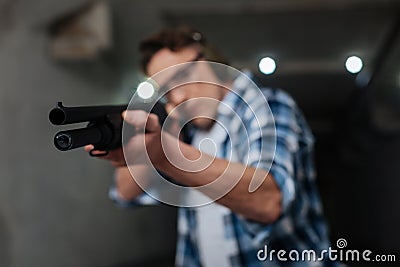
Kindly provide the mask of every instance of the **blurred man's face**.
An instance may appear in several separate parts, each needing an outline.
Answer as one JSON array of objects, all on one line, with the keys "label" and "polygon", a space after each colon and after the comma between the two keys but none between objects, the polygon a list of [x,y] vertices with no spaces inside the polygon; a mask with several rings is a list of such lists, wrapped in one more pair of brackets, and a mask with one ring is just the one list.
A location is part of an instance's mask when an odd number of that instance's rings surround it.
[{"label": "blurred man's face", "polygon": [[[161,85],[175,78],[179,72],[184,72],[184,75],[191,75],[186,80],[185,85],[180,85],[179,81],[174,81],[171,83],[178,86],[168,91],[166,95],[167,101],[167,111],[172,112],[171,116],[179,117],[182,120],[191,120],[194,125],[202,129],[208,129],[213,125],[219,103],[227,91],[224,87],[215,85],[216,77],[207,63],[197,62],[193,62],[188,69],[187,65],[174,67],[167,70],[162,75],[158,75],[156,80]],[[188,47],[176,52],[170,50],[165,48],[157,52],[150,61],[147,68],[147,74],[151,77],[155,74],[169,67],[188,62],[198,59],[199,52],[194,47]],[[198,82],[199,80],[206,81],[210,81],[210,83]]]}]

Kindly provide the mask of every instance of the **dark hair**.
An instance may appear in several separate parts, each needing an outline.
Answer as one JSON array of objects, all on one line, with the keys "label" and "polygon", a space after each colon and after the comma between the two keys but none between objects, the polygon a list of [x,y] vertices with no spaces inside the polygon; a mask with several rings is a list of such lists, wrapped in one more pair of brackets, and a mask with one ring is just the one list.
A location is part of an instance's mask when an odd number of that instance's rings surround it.
[{"label": "dark hair", "polygon": [[155,53],[164,48],[168,48],[172,51],[178,51],[192,45],[199,47],[199,52],[203,55],[206,60],[213,61],[225,64],[228,64],[225,58],[220,55],[216,50],[216,49],[208,44],[203,34],[196,30],[188,26],[181,26],[176,28],[166,28],[144,39],[139,46],[139,50],[141,55],[140,64],[141,70],[146,73],[148,64]]}]

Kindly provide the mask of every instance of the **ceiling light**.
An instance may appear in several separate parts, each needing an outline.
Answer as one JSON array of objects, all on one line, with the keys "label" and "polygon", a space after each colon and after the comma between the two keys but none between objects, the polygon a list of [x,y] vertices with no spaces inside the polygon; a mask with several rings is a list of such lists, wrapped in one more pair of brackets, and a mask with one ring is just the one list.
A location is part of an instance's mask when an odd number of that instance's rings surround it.
[{"label": "ceiling light", "polygon": [[261,59],[259,63],[259,70],[264,74],[269,75],[273,73],[274,73],[275,69],[276,69],[276,65],[275,60],[269,57],[265,57]]},{"label": "ceiling light", "polygon": [[139,84],[137,89],[137,93],[139,97],[146,100],[147,99],[149,99],[154,95],[155,91],[154,87],[151,83],[147,82],[143,82]]},{"label": "ceiling light", "polygon": [[363,63],[361,59],[362,58],[360,58],[356,56],[352,56],[348,58],[347,59],[345,63],[346,68],[349,72],[354,74],[359,72],[361,71],[363,67]]}]

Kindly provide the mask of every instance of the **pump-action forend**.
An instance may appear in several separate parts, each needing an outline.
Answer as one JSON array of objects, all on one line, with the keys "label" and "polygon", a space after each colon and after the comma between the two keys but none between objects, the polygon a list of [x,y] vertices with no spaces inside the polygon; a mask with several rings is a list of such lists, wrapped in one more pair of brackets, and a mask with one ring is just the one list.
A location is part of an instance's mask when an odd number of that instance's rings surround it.
[{"label": "pump-action forend", "polygon": [[[91,144],[94,146],[94,150],[99,150],[106,151],[105,154],[95,155],[90,152],[91,156],[103,156],[107,154],[109,150],[112,150],[122,146],[122,128],[123,120],[121,114],[129,105],[86,106],[80,107],[63,107],[62,102],[58,102],[56,107],[51,110],[49,114],[49,119],[52,124],[57,125],[64,125],[85,122],[89,122],[85,128],[81,128],[57,132],[54,138],[54,144],[60,151],[65,151]],[[158,115],[161,124],[165,121],[167,114],[164,107],[161,103],[157,102],[152,108],[150,112]],[[140,104],[134,106],[134,109],[149,111],[148,104]]]}]

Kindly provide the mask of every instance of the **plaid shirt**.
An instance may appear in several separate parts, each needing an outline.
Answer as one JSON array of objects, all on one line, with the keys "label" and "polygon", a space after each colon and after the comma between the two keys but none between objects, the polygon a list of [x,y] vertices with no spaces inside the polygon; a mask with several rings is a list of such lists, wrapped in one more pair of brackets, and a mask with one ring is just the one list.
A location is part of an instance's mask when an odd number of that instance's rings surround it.
[{"label": "plaid shirt", "polygon": [[[259,261],[256,253],[267,244],[269,250],[301,251],[306,249],[318,252],[329,247],[327,228],[322,215],[322,207],[315,183],[315,175],[313,159],[313,136],[304,118],[292,98],[281,90],[263,89],[262,94],[265,98],[259,97],[258,88],[246,79],[238,78],[233,85],[235,93],[229,92],[222,102],[233,109],[228,110],[221,105],[218,111],[217,121],[225,126],[229,133],[229,137],[219,149],[219,156],[225,158],[233,153],[237,156],[237,160],[253,167],[269,169],[282,194],[282,213],[279,219],[271,224],[265,225],[244,218],[240,215],[232,212],[224,215],[224,236],[227,242],[235,242],[238,248],[230,254],[229,261],[232,266],[328,266],[333,264],[329,262],[280,262],[275,259],[271,261]],[[197,243],[197,231],[196,208],[179,208],[178,215],[178,241],[176,255],[176,266],[203,266]],[[130,202],[125,202],[119,199],[115,187],[110,187],[110,196],[119,206],[126,207],[142,204],[153,204],[157,202],[145,194]],[[271,128],[268,107],[265,102],[269,104],[276,130],[276,144],[275,154],[269,152],[267,148],[271,146],[272,137],[275,133]],[[236,125],[243,123],[245,131]],[[243,149],[245,141],[249,140],[247,148]]]}]

